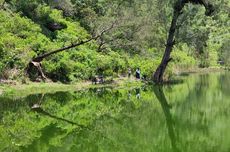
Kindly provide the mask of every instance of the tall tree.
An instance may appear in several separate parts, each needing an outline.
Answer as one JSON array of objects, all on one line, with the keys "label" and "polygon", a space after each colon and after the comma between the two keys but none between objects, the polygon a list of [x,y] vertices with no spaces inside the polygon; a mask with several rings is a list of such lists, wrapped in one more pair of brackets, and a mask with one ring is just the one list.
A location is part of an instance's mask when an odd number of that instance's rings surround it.
[{"label": "tall tree", "polygon": [[168,36],[165,50],[164,55],[160,64],[157,69],[153,75],[153,81],[158,84],[163,82],[163,76],[169,62],[172,60],[171,55],[172,50],[175,43],[175,34],[177,27],[177,23],[179,16],[183,13],[182,10],[187,3],[192,3],[202,5],[205,7],[206,11],[206,13],[205,14],[209,16],[213,13],[214,10],[212,5],[205,0],[179,0],[175,3],[174,7],[174,11],[172,20]]}]

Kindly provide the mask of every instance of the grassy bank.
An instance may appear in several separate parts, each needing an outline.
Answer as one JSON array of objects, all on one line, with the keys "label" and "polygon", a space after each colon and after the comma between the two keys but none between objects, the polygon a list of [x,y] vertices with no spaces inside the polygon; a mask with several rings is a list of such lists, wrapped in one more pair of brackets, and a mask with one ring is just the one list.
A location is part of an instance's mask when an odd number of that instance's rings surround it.
[{"label": "grassy bank", "polygon": [[[15,83],[17,84],[0,84],[0,95],[11,97],[15,98],[29,96],[27,95],[33,94],[48,93],[52,93],[60,91],[75,91],[87,89],[91,88],[110,87],[127,87],[140,86],[144,84],[144,82],[135,80],[135,78],[133,78],[129,79],[125,77],[120,77],[122,78],[117,78],[112,81],[114,82],[102,84],[92,84],[92,83],[88,81],[84,81],[72,84],[54,83],[38,83],[30,82],[27,84]],[[173,80],[178,80],[178,75],[187,75],[196,73],[197,74],[203,74],[213,72],[221,72],[225,71],[224,68],[214,67],[212,68],[201,68],[203,69],[197,68],[189,69],[182,71],[175,75],[171,78]],[[169,83],[174,82],[170,80]]]},{"label": "grassy bank", "polygon": [[16,98],[23,97],[33,94],[48,93],[52,93],[60,91],[77,91],[91,88],[110,87],[125,87],[140,86],[144,84],[142,81],[138,81],[134,79],[122,78],[117,78],[119,79],[114,79],[114,81],[110,83],[100,84],[92,84],[92,83],[88,81],[84,81],[72,84],[52,83],[37,83],[31,82],[27,84],[23,84],[17,83],[14,85],[4,84],[0,85],[0,95]]}]

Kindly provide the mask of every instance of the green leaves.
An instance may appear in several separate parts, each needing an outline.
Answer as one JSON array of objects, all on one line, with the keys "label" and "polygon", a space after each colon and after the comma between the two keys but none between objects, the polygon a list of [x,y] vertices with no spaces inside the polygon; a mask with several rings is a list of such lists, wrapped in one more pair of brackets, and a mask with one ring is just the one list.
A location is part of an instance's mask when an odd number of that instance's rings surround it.
[{"label": "green leaves", "polygon": [[[141,67],[143,73],[151,77],[152,73],[156,68],[162,55],[162,51],[165,46],[165,42],[173,10],[172,9],[173,1],[139,0],[133,1],[127,0],[123,1],[119,0],[100,0],[74,1],[66,0],[62,1],[58,0],[12,0],[5,3],[6,10],[0,10],[0,66],[1,76],[6,71],[14,69],[22,74],[31,59],[38,55],[87,39],[99,33],[114,24],[113,28],[102,35],[100,39],[69,50],[64,53],[51,56],[43,63],[44,72],[56,81],[69,82],[84,79],[88,79],[97,74],[102,73],[106,76],[116,76],[127,72],[128,65],[133,69]],[[217,12],[213,17],[204,17],[205,7],[186,5],[184,11],[179,20],[180,30],[177,31],[177,42],[182,44],[176,46],[176,50],[173,56],[175,62],[171,62],[169,73],[173,73],[174,68],[202,65],[200,66],[217,66],[217,60],[225,60],[222,58],[227,56],[226,41],[229,37],[229,13],[228,15],[229,2],[226,0],[222,1],[214,2]]]}]

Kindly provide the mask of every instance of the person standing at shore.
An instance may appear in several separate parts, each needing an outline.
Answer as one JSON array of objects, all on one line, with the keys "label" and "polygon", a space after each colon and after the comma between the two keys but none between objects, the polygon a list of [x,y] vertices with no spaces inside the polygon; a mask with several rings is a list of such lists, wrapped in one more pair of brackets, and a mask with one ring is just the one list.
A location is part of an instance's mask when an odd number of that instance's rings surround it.
[{"label": "person standing at shore", "polygon": [[135,73],[136,79],[140,79],[141,74],[140,73],[140,68],[137,68],[136,71],[136,75]]},{"label": "person standing at shore", "polygon": [[131,68],[128,68],[128,78],[130,78],[132,73]]}]

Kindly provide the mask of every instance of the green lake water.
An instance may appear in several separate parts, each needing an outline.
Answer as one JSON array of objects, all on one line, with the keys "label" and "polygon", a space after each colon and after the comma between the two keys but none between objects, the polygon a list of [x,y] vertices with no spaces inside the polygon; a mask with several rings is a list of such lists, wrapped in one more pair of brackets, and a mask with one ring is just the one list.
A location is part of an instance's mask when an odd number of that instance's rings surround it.
[{"label": "green lake water", "polygon": [[212,74],[195,74],[188,76],[183,76],[181,81],[175,84],[162,87],[152,86],[147,86],[127,88],[108,88],[92,89],[75,92],[59,92],[52,94],[37,94],[15,99],[6,97],[0,97],[0,151],[7,152],[21,151],[30,152],[230,152],[230,73],[214,73]]}]

